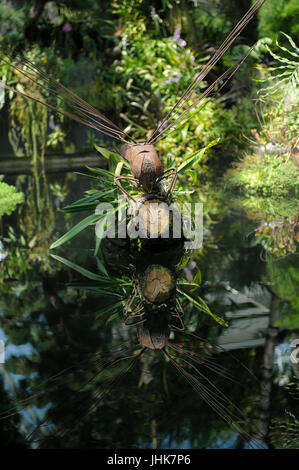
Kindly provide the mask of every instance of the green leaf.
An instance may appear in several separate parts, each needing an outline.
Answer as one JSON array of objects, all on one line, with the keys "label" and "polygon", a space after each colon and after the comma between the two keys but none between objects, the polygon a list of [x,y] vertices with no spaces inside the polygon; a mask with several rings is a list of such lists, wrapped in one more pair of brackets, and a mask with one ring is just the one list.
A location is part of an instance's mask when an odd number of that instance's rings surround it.
[{"label": "green leaf", "polygon": [[[111,315],[109,317],[106,321],[105,324],[107,325],[112,321],[117,318],[119,318],[119,313],[117,312],[115,313],[114,313]],[[113,310],[116,308],[114,305]],[[99,314],[101,312],[98,312],[98,316]],[[104,312],[107,313],[107,311]]]},{"label": "green leaf", "polygon": [[115,176],[118,176],[115,172],[118,165],[120,164],[124,165],[128,168],[130,168],[130,167],[127,161],[121,156],[111,151],[101,147],[95,145],[96,150],[100,152],[109,162],[109,170],[114,173],[115,173]]},{"label": "green leaf", "polygon": [[202,281],[201,272],[199,268],[193,280],[193,283],[199,285],[200,285]]},{"label": "green leaf", "polygon": [[85,205],[81,205],[65,208],[61,209],[62,212],[67,213],[74,213],[79,212],[90,211],[96,209],[98,202],[94,202],[94,203],[87,204]]},{"label": "green leaf", "polygon": [[218,144],[218,143],[220,139],[218,138],[211,142],[204,148],[191,154],[186,160],[182,162],[177,171],[178,173],[182,171],[183,170],[187,171],[186,170],[190,169],[198,164],[201,159],[206,151],[210,148]]},{"label": "green leaf", "polygon": [[50,249],[53,249],[65,243],[71,239],[79,233],[85,228],[88,226],[93,225],[99,220],[100,220],[103,215],[101,214],[91,214],[91,215],[87,217],[81,221],[73,227],[61,237],[53,243],[51,244]]},{"label": "green leaf", "polygon": [[97,191],[96,193],[90,196],[85,197],[75,202],[70,205],[66,206],[61,210],[64,212],[73,212],[83,210],[87,210],[92,204],[90,203],[94,203],[99,199],[105,196],[114,192],[114,189],[110,189],[101,193]]},{"label": "green leaf", "polygon": [[122,168],[124,164],[124,163],[122,160],[121,162],[118,162],[117,166],[116,164],[115,174],[114,172],[115,176],[115,177],[120,176]]},{"label": "green leaf", "polygon": [[[291,45],[295,50],[296,51],[298,50],[298,47],[290,36],[285,33],[281,31],[279,32],[282,34],[287,38]],[[298,53],[296,52],[294,53],[291,54],[298,58]]]},{"label": "green leaf", "polygon": [[99,168],[92,168],[88,166],[86,166],[89,170],[101,176],[104,176],[111,179],[114,178],[114,174],[112,172]]},{"label": "green leaf", "polygon": [[111,276],[108,277],[98,273],[99,279],[97,279],[96,283],[89,281],[81,281],[79,282],[75,281],[71,283],[67,284],[73,287],[78,287],[76,286],[80,285],[80,287],[85,286],[87,287],[98,288],[98,284],[97,283],[100,278],[101,286],[105,285],[105,288],[110,288],[114,291],[119,288],[123,288],[126,286],[132,287],[132,280],[130,284],[126,281],[120,278],[116,278]]},{"label": "green leaf", "polygon": [[28,245],[29,248],[33,248],[35,246],[37,237],[35,235],[31,240]]},{"label": "green leaf", "polygon": [[[108,214],[107,214],[102,217],[102,219],[97,223],[96,236],[97,240],[101,241],[103,237],[105,229],[105,226],[108,218]],[[110,211],[109,212],[110,214]]]},{"label": "green leaf", "polygon": [[100,152],[104,158],[108,159],[113,158],[117,160],[119,163],[119,161],[123,161],[123,158],[119,155],[115,153],[97,145],[94,145],[94,146],[98,152]]},{"label": "green leaf", "polygon": [[100,272],[102,272],[105,276],[109,277],[108,273],[104,265],[99,259],[100,258],[96,257],[97,266]]},{"label": "green leaf", "polygon": [[269,53],[272,57],[280,62],[281,62],[292,65],[297,66],[298,64],[298,62],[292,61],[288,59],[285,57],[280,56],[276,54],[267,46],[266,47]]},{"label": "green leaf", "polygon": [[179,289],[177,289],[179,293],[186,297],[195,307],[207,314],[213,317],[216,322],[223,326],[229,327],[227,323],[223,318],[218,315],[211,312],[208,306],[198,295],[196,299],[195,299]]},{"label": "green leaf", "polygon": [[61,262],[67,266],[83,275],[83,276],[93,280],[101,281],[103,277],[99,275],[91,272],[80,266],[62,257],[55,255],[51,254],[50,256],[55,259]]},{"label": "green leaf", "polygon": [[0,181],[0,218],[5,214],[10,215],[16,208],[16,206],[24,201],[24,194],[17,191],[15,187],[4,182]]},{"label": "green leaf", "polygon": [[97,237],[96,235],[96,241],[94,253],[94,256],[97,256],[101,243],[101,241],[102,239]]},{"label": "green leaf", "polygon": [[109,297],[113,296],[121,298],[122,296],[119,294],[115,292],[111,292],[111,290],[106,290],[97,286],[82,285],[78,284],[79,285],[73,285],[70,283],[66,285],[82,291],[92,292],[98,294],[104,295]]},{"label": "green leaf", "polygon": [[79,172],[74,172],[75,174],[79,174],[77,175],[88,177],[86,178],[97,179],[98,181],[98,177],[96,176],[90,175],[85,173]]},{"label": "green leaf", "polygon": [[298,58],[298,54],[295,52],[290,51],[289,49],[283,46],[281,46],[276,40],[276,45],[282,50],[287,53],[297,58]]}]

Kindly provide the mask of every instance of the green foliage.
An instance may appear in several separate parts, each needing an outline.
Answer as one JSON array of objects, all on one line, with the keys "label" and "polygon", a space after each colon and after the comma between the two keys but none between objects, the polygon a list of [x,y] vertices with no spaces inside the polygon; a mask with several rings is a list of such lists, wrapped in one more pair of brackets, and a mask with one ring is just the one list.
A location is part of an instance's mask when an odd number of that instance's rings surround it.
[{"label": "green foliage", "polygon": [[299,398],[298,389],[298,384],[295,376],[293,381],[287,384],[285,388],[288,394],[289,398],[293,399],[294,407],[292,411],[289,409],[285,409],[284,416],[273,419],[271,423],[269,436],[272,444],[278,448],[287,449],[299,449],[299,422],[297,414],[298,402]]},{"label": "green foliage", "polygon": [[230,191],[236,191],[242,194],[246,194],[266,197],[270,196],[277,197],[287,196],[298,197],[299,193],[299,171],[291,161],[284,161],[282,157],[271,154],[254,154],[247,156],[226,173],[225,180],[225,188]]},{"label": "green foliage", "polygon": [[[96,188],[87,191],[87,196],[62,209],[66,213],[72,213],[86,211],[94,211],[90,215],[81,220],[66,233],[52,244],[49,249],[52,249],[62,245],[70,240],[87,227],[97,225],[97,231],[96,244],[97,242],[96,253],[98,250],[101,237],[99,235],[99,224],[102,224],[102,230],[104,235],[104,230],[109,224],[109,216],[117,214],[119,208],[118,203],[118,195],[116,187],[114,184],[114,177],[119,173],[119,168],[116,162],[120,157],[116,154],[98,146],[96,147],[108,160],[109,168],[114,171],[114,173],[100,168],[87,168],[96,175],[86,175],[95,181]],[[100,202],[110,204],[110,209],[101,213],[94,212],[97,206]]]},{"label": "green foliage", "polygon": [[273,426],[275,430],[271,432],[272,441],[274,445],[278,446],[283,449],[298,449],[299,445],[299,421],[294,414],[286,410],[286,415],[284,419],[277,419],[273,420]]},{"label": "green foliage", "polygon": [[281,40],[287,40],[287,45],[281,45],[276,41],[276,51],[272,48],[266,47],[269,53],[275,61],[273,65],[266,67],[260,66],[259,70],[261,78],[257,81],[264,85],[259,91],[259,101],[256,111],[259,117],[259,123],[261,128],[260,133],[256,133],[255,136],[260,145],[269,141],[277,144],[286,146],[285,151],[279,153],[285,153],[289,150],[289,158],[293,158],[289,146],[298,144],[298,119],[299,81],[299,66],[298,49],[292,38],[285,33],[281,33]]},{"label": "green foliage", "polygon": [[65,243],[71,239],[76,235],[82,231],[82,230],[91,225],[94,225],[101,219],[102,215],[95,214],[91,214],[91,215],[82,220],[77,224],[70,230],[60,238],[53,243],[50,247],[50,249],[56,248],[57,247]]},{"label": "green foliage", "polygon": [[263,221],[255,231],[256,243],[260,243],[265,248],[268,253],[278,256],[285,256],[292,253],[296,253],[298,240],[297,232],[299,227],[299,223],[292,219],[291,220],[285,219],[286,220],[268,223]]},{"label": "green foliage", "polygon": [[[20,39],[21,35],[20,31],[22,31],[25,21],[25,13],[24,8],[17,8],[12,7],[11,2],[7,1],[8,0],[3,0],[0,5],[0,21],[1,25],[4,25],[4,29],[5,37],[6,41],[14,42],[15,40]],[[0,38],[1,40],[1,33]]]},{"label": "green foliage", "polygon": [[[223,318],[219,315],[212,313],[205,301],[198,296],[193,294],[189,292],[188,294],[180,289],[178,289],[178,291],[181,295],[181,296],[186,298],[189,302],[199,310],[210,316],[218,323],[222,326],[226,326],[227,327],[228,325],[224,318]],[[187,285],[191,287],[192,287],[192,283],[184,283]]]},{"label": "green foliage", "polygon": [[256,151],[246,156],[239,162],[235,164],[235,168],[228,171],[225,177],[225,184],[227,189],[253,195],[278,197],[287,195],[297,197],[299,189],[299,176],[298,171],[294,164],[298,164],[292,146],[298,145],[298,83],[298,75],[299,67],[297,47],[291,37],[283,33],[283,37],[287,38],[290,48],[275,43],[279,49],[284,55],[279,55],[267,46],[267,50],[276,61],[274,65],[269,67],[260,66],[259,70],[261,77],[257,82],[262,82],[265,86],[259,90],[259,100],[256,110],[261,128],[259,132],[253,128],[252,133],[255,139]]},{"label": "green foliage", "polygon": [[[126,129],[135,139],[142,140],[151,135],[160,120],[171,108],[175,102],[187,87],[208,57],[189,46],[181,38],[169,37],[157,37],[153,24],[138,11],[134,23],[128,19],[128,13],[121,10],[125,18],[119,45],[120,59],[113,62],[110,69],[114,76],[118,75],[118,82],[107,87],[107,92],[113,94],[113,101],[122,118],[128,125]],[[239,138],[244,128],[248,126],[248,113],[239,110],[240,107],[225,108],[225,101],[220,103],[212,99],[203,110],[194,115],[189,121],[162,139],[158,145],[161,155],[168,161],[174,161],[180,163],[184,155],[196,153],[199,147],[206,147],[210,142],[218,137],[220,142],[224,146],[229,146],[232,154],[239,146]],[[187,104],[191,104],[201,91],[197,89]],[[209,154],[198,165],[201,169],[205,167]],[[244,51],[239,51],[233,59],[237,60]],[[221,69],[218,64],[215,74],[219,75]],[[205,83],[201,83],[198,88],[203,88]]]},{"label": "green foliage", "polygon": [[[65,141],[65,133],[57,126],[56,130],[47,136],[47,132],[48,112],[46,107],[40,104],[19,95],[15,95],[10,91],[5,93],[6,98],[10,101],[9,114],[10,123],[9,134],[10,143],[16,156],[24,156],[31,157],[34,164],[38,160],[42,160],[47,145],[57,149]],[[4,63],[0,61],[0,75],[4,82],[22,92],[26,92],[30,91],[30,95],[37,99],[49,101],[49,93],[42,91],[37,85],[32,83],[29,79]],[[47,61],[47,54],[41,51],[35,45],[26,55],[28,60],[44,66]],[[58,122],[62,120],[58,117]]]},{"label": "green foliage", "polygon": [[207,149],[216,145],[219,141],[219,139],[216,139],[209,144],[204,148],[198,151],[197,151],[190,155],[185,157],[185,158],[179,167],[178,166],[177,173],[182,172],[183,169],[185,172],[197,166],[200,161],[201,161],[203,156]]},{"label": "green foliage", "polygon": [[[54,23],[57,27],[65,21],[72,21],[74,31],[80,31],[81,47],[76,58],[70,56],[73,37],[73,30],[65,35],[67,47],[54,56],[51,48],[34,46],[29,52],[29,58],[73,89],[95,106],[106,112],[111,113],[114,120],[118,122],[120,117],[134,137],[143,139],[152,132],[161,118],[166,113],[189,84],[208,57],[202,47],[194,47],[199,38],[189,37],[189,46],[180,36],[180,27],[185,32],[184,19],[195,17],[198,24],[205,23],[200,13],[208,11],[208,6],[192,8],[186,4],[190,16],[182,12],[176,2],[167,2],[161,11],[146,3],[121,1],[116,3],[102,16],[101,8],[92,2],[89,14],[87,7],[78,5],[71,10],[66,5],[52,6],[43,12],[44,29],[50,20],[52,31]],[[243,128],[248,126],[248,112],[239,112],[240,106],[225,110],[225,102],[221,103],[212,100],[203,111],[196,115],[185,125],[160,143],[159,148],[166,159],[172,159],[180,162],[185,153],[191,154],[218,137],[221,143],[230,147],[230,153],[239,148],[239,139]],[[17,152],[21,153],[20,140],[25,132],[28,133],[31,129],[22,111],[24,102],[20,97],[12,101],[11,121],[12,125],[11,140]],[[230,26],[230,12],[222,10],[221,3],[217,2],[210,13],[209,20],[212,25],[216,19],[218,23],[219,39],[223,39],[223,23],[226,31]],[[58,119],[58,128],[48,136],[46,144],[54,149],[61,148],[68,149],[66,124]],[[98,56],[98,44],[105,41],[105,55]],[[232,54],[235,61],[245,51],[236,49]],[[214,72],[214,78],[222,72],[220,63]],[[88,28],[94,28],[97,24],[97,34],[91,34]],[[199,164],[203,169],[209,155]],[[44,125],[44,117],[39,116],[38,122]],[[34,104],[37,114],[41,110]],[[44,97],[49,101],[49,97],[46,92]],[[214,31],[209,29],[209,34],[213,35]],[[195,23],[192,18],[190,25]]]},{"label": "green foliage", "polygon": [[269,53],[275,60],[277,65],[266,68],[268,76],[270,72],[275,72],[275,79],[274,83],[266,88],[262,88],[259,93],[262,99],[281,91],[284,96],[289,93],[289,87],[296,89],[299,84],[299,68],[298,47],[290,36],[282,32],[281,34],[288,40],[291,49],[281,45],[276,41],[276,46],[280,51],[280,53],[285,55],[280,55],[276,53],[266,44],[266,48]]},{"label": "green foliage", "polygon": [[289,197],[277,198],[258,196],[253,196],[247,195],[241,196],[234,194],[221,193],[225,197],[230,207],[241,208],[245,209],[248,218],[254,221],[261,220],[261,218],[266,221],[269,222],[275,219],[280,220],[285,218],[290,219],[296,219],[299,212],[299,204],[298,199]]},{"label": "green foliage", "polygon": [[[219,45],[235,22],[234,16],[239,19],[248,7],[243,2],[215,1],[212,6],[208,1],[181,4],[173,0],[161,3],[120,0],[108,7],[92,1],[76,4],[48,2],[41,16],[36,33],[36,44],[27,51],[31,59],[53,76],[77,92],[94,106],[111,115],[114,121],[121,121],[121,127],[125,124],[134,137],[142,140],[151,133],[160,120],[186,88],[205,62],[214,48]],[[233,81],[229,98],[220,102],[213,100],[187,123],[159,143],[159,149],[166,160],[174,160],[180,164],[184,155],[194,153],[218,137],[222,146],[222,158],[232,159],[242,146],[239,139],[246,128],[252,127],[252,104],[241,96],[243,88],[250,88],[248,77],[249,64],[245,73],[241,71]],[[23,114],[23,102],[19,98],[12,101],[11,121],[12,125],[11,138],[16,150],[21,153],[24,134],[30,132],[29,120]],[[67,140],[68,126],[64,119],[55,119],[56,129],[46,138],[46,145],[54,149],[75,150]],[[222,73],[224,63],[230,65],[242,55],[247,45],[235,46],[208,76],[210,82]],[[207,163],[216,152],[211,151],[198,165],[204,173],[208,173]],[[247,27],[240,41],[251,42],[252,32]],[[45,122],[37,105],[32,106],[38,116],[38,122],[44,126]],[[260,41],[253,59],[260,61],[262,47]],[[24,5],[21,13],[26,16],[30,6]],[[226,103],[232,105],[232,100],[237,100],[237,105],[226,107]],[[34,133],[42,136],[39,129],[33,129]],[[67,23],[69,32],[62,30]],[[200,93],[203,82],[195,93]],[[53,42],[57,53],[53,55]],[[48,102],[50,97],[45,93]]]},{"label": "green foliage", "polygon": [[255,237],[251,245],[261,244],[268,254],[281,257],[296,252],[298,239],[298,207],[296,203],[299,193],[299,174],[297,166],[296,147],[298,143],[298,60],[297,47],[291,37],[283,33],[283,37],[287,38],[290,48],[275,43],[277,47],[283,55],[279,55],[267,46],[268,51],[276,62],[273,66],[259,68],[261,77],[258,81],[265,85],[259,92],[259,101],[256,108],[257,115],[261,128],[259,132],[253,128],[252,133],[255,139],[256,150],[244,157],[227,172],[224,179],[224,186],[227,191],[240,194],[242,198],[242,204],[251,218],[261,219],[260,207],[266,220],[260,221],[259,226],[255,231]]},{"label": "green foliage", "polygon": [[16,206],[24,201],[24,194],[17,191],[15,187],[6,183],[0,181],[0,218],[5,214],[10,215],[16,208]]},{"label": "green foliage", "polygon": [[254,221],[256,227],[254,230],[254,237],[251,237],[250,246],[254,247],[260,243],[268,254],[281,257],[288,255],[297,251],[299,237],[298,236],[298,222],[299,204],[297,198],[283,197],[278,198],[258,196],[239,196],[235,194],[230,194],[228,198],[222,193],[230,207],[237,209],[241,207],[245,211],[248,218]]},{"label": "green foliage", "polygon": [[288,307],[282,310],[282,313],[277,323],[278,326],[294,329],[298,328],[299,316],[299,301],[298,297],[299,281],[299,267],[297,258],[295,254],[293,257],[289,256],[281,259],[270,259],[267,263],[267,280],[271,281],[271,286],[274,292],[281,298],[288,302]]},{"label": "green foliage", "polygon": [[241,194],[233,202],[234,207],[240,204],[246,209],[248,217],[258,222],[258,226],[255,230],[255,236],[250,246],[261,244],[268,253],[278,257],[297,252],[298,242],[298,209],[299,181],[299,172],[291,161],[283,161],[282,156],[262,155],[248,155],[231,170],[226,173],[225,180],[225,189],[233,193]]},{"label": "green foliage", "polygon": [[275,40],[278,36],[280,31],[287,31],[295,38],[299,38],[299,27],[298,23],[299,7],[297,0],[273,0],[265,2],[258,14],[258,30],[260,37],[269,37]]}]

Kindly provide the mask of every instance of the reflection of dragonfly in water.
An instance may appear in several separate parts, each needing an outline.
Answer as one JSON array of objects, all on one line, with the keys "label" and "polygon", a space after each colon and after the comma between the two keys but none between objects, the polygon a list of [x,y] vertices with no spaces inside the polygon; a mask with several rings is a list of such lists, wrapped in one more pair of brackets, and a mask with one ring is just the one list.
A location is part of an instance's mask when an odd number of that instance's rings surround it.
[{"label": "reflection of dragonfly in water", "polygon": [[[37,404],[39,396],[42,403],[49,390],[55,390],[61,399],[61,405],[51,410],[28,438],[31,442],[37,441],[40,447],[66,447],[70,435],[80,435],[80,428],[92,421],[94,415],[101,411],[114,392],[118,393],[122,387],[121,379],[141,360],[148,355],[158,359],[162,355],[186,380],[202,399],[247,442],[253,447],[258,447],[259,443],[241,425],[246,419],[245,413],[219,388],[219,378],[242,387],[231,372],[231,365],[244,367],[239,360],[232,357],[229,370],[220,364],[218,352],[222,350],[195,334],[191,334],[183,321],[184,303],[183,297],[178,298],[186,281],[180,281],[180,272],[175,272],[174,267],[179,264],[182,253],[179,239],[176,249],[166,265],[167,253],[156,249],[154,258],[152,249],[142,251],[135,260],[136,268],[132,275],[132,282],[125,285],[123,278],[103,277],[103,284],[88,281],[84,286],[88,290],[103,292],[103,285],[109,291],[113,287],[113,292],[116,296],[115,304],[119,303],[121,293],[125,322],[131,326],[128,331],[136,331],[138,340],[126,341],[111,348],[109,354],[105,355],[101,352],[93,352],[75,365],[60,370],[31,391],[27,398],[18,400],[18,407],[7,411],[0,416],[3,419],[32,403]],[[197,288],[192,283],[188,283],[188,300],[193,297],[192,288]],[[76,376],[75,382],[80,382],[80,387],[74,390],[67,385],[73,381]],[[56,426],[52,424],[57,416],[63,423]],[[70,407],[74,411],[71,417],[64,417]],[[148,258],[155,262],[158,258],[162,264],[148,264]],[[194,295],[197,304],[201,299]],[[78,287],[79,283],[73,283],[73,287]],[[127,253],[127,245],[122,250]],[[143,268],[140,260],[144,260]],[[136,254],[135,246],[132,252]],[[205,304],[201,300],[203,309]],[[183,262],[180,266],[182,272]],[[96,446],[96,441],[91,444]]]},{"label": "reflection of dragonfly in water", "polygon": [[[113,393],[119,393],[124,385],[123,379],[138,363],[141,358],[147,354],[162,354],[188,382],[203,400],[247,442],[254,448],[260,446],[243,427],[241,423],[246,422],[247,416],[219,387],[219,379],[230,381],[232,385],[239,385],[242,393],[242,387],[231,372],[233,364],[235,369],[240,368],[240,362],[231,357],[231,364],[229,369],[222,366],[215,352],[222,349],[213,347],[209,342],[196,335],[190,335],[186,333],[174,334],[171,339],[169,333],[174,333],[173,327],[169,327],[168,317],[161,308],[159,323],[151,321],[150,315],[147,315],[147,326],[139,331],[139,343],[124,343],[112,348],[106,356],[101,352],[90,354],[73,366],[57,369],[57,374],[53,375],[31,391],[30,395],[23,399],[17,399],[17,407],[0,414],[1,420],[9,417],[20,409],[26,408],[31,405],[44,407],[44,397],[49,398],[52,394],[61,398],[59,406],[51,407],[42,421],[28,437],[30,443],[38,442],[39,447],[68,447],[68,442],[77,441],[83,426],[94,426],[93,421],[105,405],[113,403]],[[72,388],[72,382],[80,383],[80,387]],[[161,336],[164,340],[163,348],[160,341]],[[132,393],[137,393],[133,388]],[[96,447],[96,442],[91,443]]]},{"label": "reflection of dragonfly in water", "polygon": [[48,93],[66,106],[67,110],[60,109],[49,102],[44,101],[27,92],[22,92],[1,82],[2,86],[13,92],[31,99],[46,106],[53,111],[58,112],[86,126],[111,137],[123,143],[120,153],[129,162],[133,177],[123,176],[115,176],[115,182],[127,198],[133,198],[121,184],[121,180],[129,182],[135,186],[142,186],[145,192],[150,192],[164,178],[173,177],[167,193],[171,196],[177,177],[177,171],[175,167],[164,170],[162,160],[155,149],[155,145],[160,139],[165,137],[184,123],[205,106],[211,97],[215,95],[215,88],[220,85],[218,91],[226,84],[251,52],[252,48],[234,65],[226,71],[198,97],[194,99],[191,105],[186,104],[191,99],[199,84],[203,80],[232,44],[266,0],[257,0],[228,35],[219,48],[206,64],[167,114],[158,125],[148,140],[144,143],[138,143],[125,132],[108,119],[100,112],[64,86],[49,76],[28,60],[22,58],[18,64],[14,65],[11,60],[4,57],[0,57],[3,62],[8,63],[11,67],[24,76],[32,83]]}]

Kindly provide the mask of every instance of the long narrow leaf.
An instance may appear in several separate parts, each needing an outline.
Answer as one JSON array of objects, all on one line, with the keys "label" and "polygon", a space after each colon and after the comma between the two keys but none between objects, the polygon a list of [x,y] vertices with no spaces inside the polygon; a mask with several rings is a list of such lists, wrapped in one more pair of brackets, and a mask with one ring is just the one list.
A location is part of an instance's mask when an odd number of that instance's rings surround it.
[{"label": "long narrow leaf", "polygon": [[[281,31],[280,33],[284,35],[286,38],[287,36],[287,38],[292,46],[296,51],[298,50],[298,47],[290,36],[285,33]],[[298,53],[297,53],[297,57],[298,57]]]},{"label": "long narrow leaf", "polygon": [[83,275],[83,276],[93,280],[100,281],[102,280],[102,276],[99,275],[91,272],[80,266],[62,257],[55,255],[51,254],[51,257],[61,262],[67,266]]},{"label": "long narrow leaf", "polygon": [[65,243],[71,239],[79,233],[88,226],[93,225],[99,220],[101,219],[102,215],[103,214],[91,214],[91,215],[82,220],[71,229],[67,232],[61,237],[53,243],[51,244],[50,249],[53,249]]},{"label": "long narrow leaf", "polygon": [[111,158],[113,158],[118,161],[123,161],[123,159],[120,155],[113,152],[97,145],[94,145],[95,149],[100,152],[102,156],[108,160]]},{"label": "long narrow leaf", "polygon": [[177,171],[178,173],[182,171],[183,170],[187,170],[197,165],[207,150],[212,147],[216,145],[219,141],[219,139],[216,139],[211,142],[204,148],[196,152],[191,155],[184,161],[182,163],[179,167]]},{"label": "long narrow leaf", "polygon": [[110,277],[108,275],[108,273],[104,265],[99,259],[100,258],[96,257],[97,265],[97,266],[100,272],[101,271],[106,277]]},{"label": "long narrow leaf", "polygon": [[97,207],[98,203],[98,201],[95,201],[95,202],[84,205],[83,204],[81,205],[67,206],[61,210],[63,211],[61,212],[68,213],[72,213],[88,211],[93,210]]},{"label": "long narrow leaf", "polygon": [[92,292],[96,294],[104,295],[109,297],[113,296],[115,297],[122,298],[122,297],[119,293],[108,290],[106,290],[102,288],[94,286],[83,285],[79,285],[77,286],[72,286],[73,288],[84,291],[88,292]]},{"label": "long narrow leaf", "polygon": [[219,315],[212,313],[206,303],[201,299],[197,295],[197,299],[195,299],[179,289],[177,289],[179,293],[186,297],[195,307],[214,318],[214,320],[223,326],[228,326],[227,322],[221,317]]},{"label": "long narrow leaf", "polygon": [[114,190],[115,189],[111,189],[101,193],[97,191],[96,193],[89,196],[87,196],[75,202],[70,205],[66,206],[61,210],[64,212],[70,212],[72,208],[73,209],[78,209],[78,207],[83,207],[88,206],[92,203],[96,202],[99,199],[107,195],[111,194]]},{"label": "long narrow leaf", "polygon": [[87,167],[88,169],[94,173],[95,173],[101,176],[104,176],[111,179],[114,178],[114,174],[111,172],[110,171],[99,168],[92,168],[88,166]]},{"label": "long narrow leaf", "polygon": [[97,237],[96,235],[96,240],[94,252],[94,256],[97,256],[101,243],[101,241],[102,239]]}]

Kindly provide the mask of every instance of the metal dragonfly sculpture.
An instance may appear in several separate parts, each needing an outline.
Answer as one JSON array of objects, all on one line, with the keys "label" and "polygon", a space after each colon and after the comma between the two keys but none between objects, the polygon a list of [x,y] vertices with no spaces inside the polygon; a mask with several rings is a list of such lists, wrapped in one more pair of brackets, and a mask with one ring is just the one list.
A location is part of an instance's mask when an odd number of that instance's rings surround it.
[{"label": "metal dragonfly sculpture", "polygon": [[1,52],[0,60],[6,63],[29,80],[29,81],[56,98],[62,104],[69,110],[61,109],[26,92],[23,92],[0,81],[0,85],[6,89],[42,104],[52,111],[62,114],[79,123],[115,139],[123,144],[119,153],[129,162],[133,177],[123,176],[115,176],[115,183],[128,200],[134,199],[122,185],[120,181],[128,181],[136,187],[142,187],[146,193],[151,192],[161,180],[171,176],[172,180],[166,194],[171,197],[177,178],[177,171],[175,167],[164,169],[163,162],[155,147],[159,140],[173,132],[181,126],[195,114],[202,110],[216,93],[215,88],[219,85],[218,92],[223,88],[251,52],[254,46],[249,49],[244,56],[228,69],[194,100],[191,106],[187,104],[200,82],[204,79],[214,66],[218,62],[263,4],[265,0],[257,0],[228,35],[215,53],[194,78],[192,82],[166,115],[159,123],[147,141],[141,143],[137,142],[124,131],[107,118],[99,111],[63,85],[51,77],[29,60],[22,57],[17,65],[13,64],[12,58]]}]

